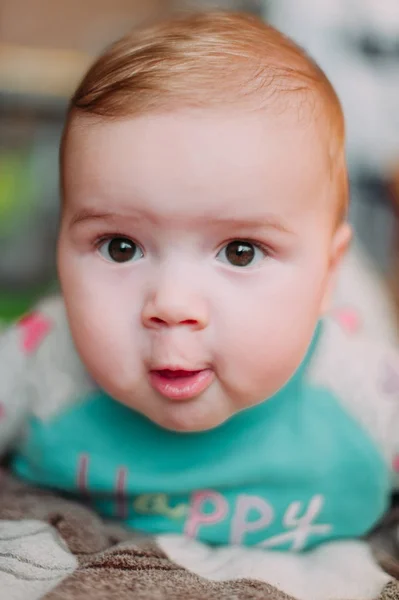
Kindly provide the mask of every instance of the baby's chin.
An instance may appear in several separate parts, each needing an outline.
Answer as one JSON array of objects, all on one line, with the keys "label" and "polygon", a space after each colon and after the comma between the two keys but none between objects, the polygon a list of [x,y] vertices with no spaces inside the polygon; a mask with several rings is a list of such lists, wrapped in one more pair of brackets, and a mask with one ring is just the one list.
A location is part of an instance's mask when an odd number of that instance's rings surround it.
[{"label": "baby's chin", "polygon": [[188,401],[180,402],[173,402],[165,400],[163,406],[159,406],[154,410],[144,412],[145,416],[161,427],[168,430],[180,433],[196,433],[208,431],[217,428],[234,415],[235,411],[228,407],[223,405],[217,407],[211,406],[207,399],[199,397]]}]

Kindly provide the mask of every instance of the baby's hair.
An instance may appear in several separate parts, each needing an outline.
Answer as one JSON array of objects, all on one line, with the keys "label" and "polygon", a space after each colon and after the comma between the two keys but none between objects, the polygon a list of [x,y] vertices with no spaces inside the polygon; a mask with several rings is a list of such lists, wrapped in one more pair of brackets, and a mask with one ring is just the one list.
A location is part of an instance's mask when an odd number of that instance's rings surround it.
[{"label": "baby's hair", "polygon": [[348,195],[344,150],[345,127],[340,103],[332,86],[323,72],[304,50],[269,24],[251,15],[221,11],[204,11],[176,15],[135,30],[112,45],[96,60],[83,79],[71,100],[61,151],[61,161],[70,122],[78,114],[95,116],[106,119],[126,118],[183,107],[192,108],[222,107],[242,105],[251,109],[262,109],[279,113],[295,108],[299,119],[322,120],[324,127],[331,169],[331,177],[339,182],[340,219],[345,215]]}]

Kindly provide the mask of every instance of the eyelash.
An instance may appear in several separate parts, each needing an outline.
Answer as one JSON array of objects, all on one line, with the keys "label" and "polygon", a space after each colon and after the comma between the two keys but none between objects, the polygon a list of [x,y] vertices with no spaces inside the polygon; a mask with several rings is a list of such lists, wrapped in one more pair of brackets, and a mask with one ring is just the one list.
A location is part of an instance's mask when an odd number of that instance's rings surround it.
[{"label": "eyelash", "polygon": [[223,242],[219,247],[218,252],[219,252],[226,246],[231,243],[235,241],[239,241],[250,244],[264,253],[268,256],[273,256],[275,252],[270,246],[254,240],[250,238],[237,236],[229,239]]},{"label": "eyelash", "polygon": [[103,244],[106,242],[111,240],[115,238],[124,238],[128,239],[137,244],[133,238],[129,235],[125,234],[121,232],[113,232],[115,233],[99,236],[101,237],[96,237],[93,243],[94,248],[97,249]]}]

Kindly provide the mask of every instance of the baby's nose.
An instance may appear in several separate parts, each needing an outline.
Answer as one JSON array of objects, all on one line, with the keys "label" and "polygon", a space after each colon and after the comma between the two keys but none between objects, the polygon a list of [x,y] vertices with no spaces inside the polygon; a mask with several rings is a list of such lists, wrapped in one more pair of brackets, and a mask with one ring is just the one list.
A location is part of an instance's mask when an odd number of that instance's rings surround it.
[{"label": "baby's nose", "polygon": [[206,301],[197,294],[190,290],[182,291],[173,286],[165,286],[158,289],[156,293],[152,294],[143,307],[142,316],[142,321],[145,327],[153,329],[176,326],[187,326],[194,329],[203,329],[208,325],[209,317]]}]

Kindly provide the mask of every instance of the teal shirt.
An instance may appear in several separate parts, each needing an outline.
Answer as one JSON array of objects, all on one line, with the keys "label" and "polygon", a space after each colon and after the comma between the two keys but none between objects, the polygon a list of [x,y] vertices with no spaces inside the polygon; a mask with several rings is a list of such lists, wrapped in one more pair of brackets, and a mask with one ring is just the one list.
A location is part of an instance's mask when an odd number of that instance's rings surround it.
[{"label": "teal shirt", "polygon": [[47,422],[31,419],[27,434],[13,461],[14,470],[20,477],[37,484],[79,495],[90,501],[103,516],[121,520],[134,529],[153,534],[166,533],[182,533],[213,544],[239,544],[284,550],[301,551],[329,540],[362,536],[368,532],[386,510],[391,486],[390,473],[382,455],[365,431],[342,407],[338,399],[329,390],[315,387],[307,382],[306,371],[317,343],[315,339],[304,363],[285,387],[269,400],[238,414],[212,431],[184,434],[165,430],[100,391],[93,393]]}]

